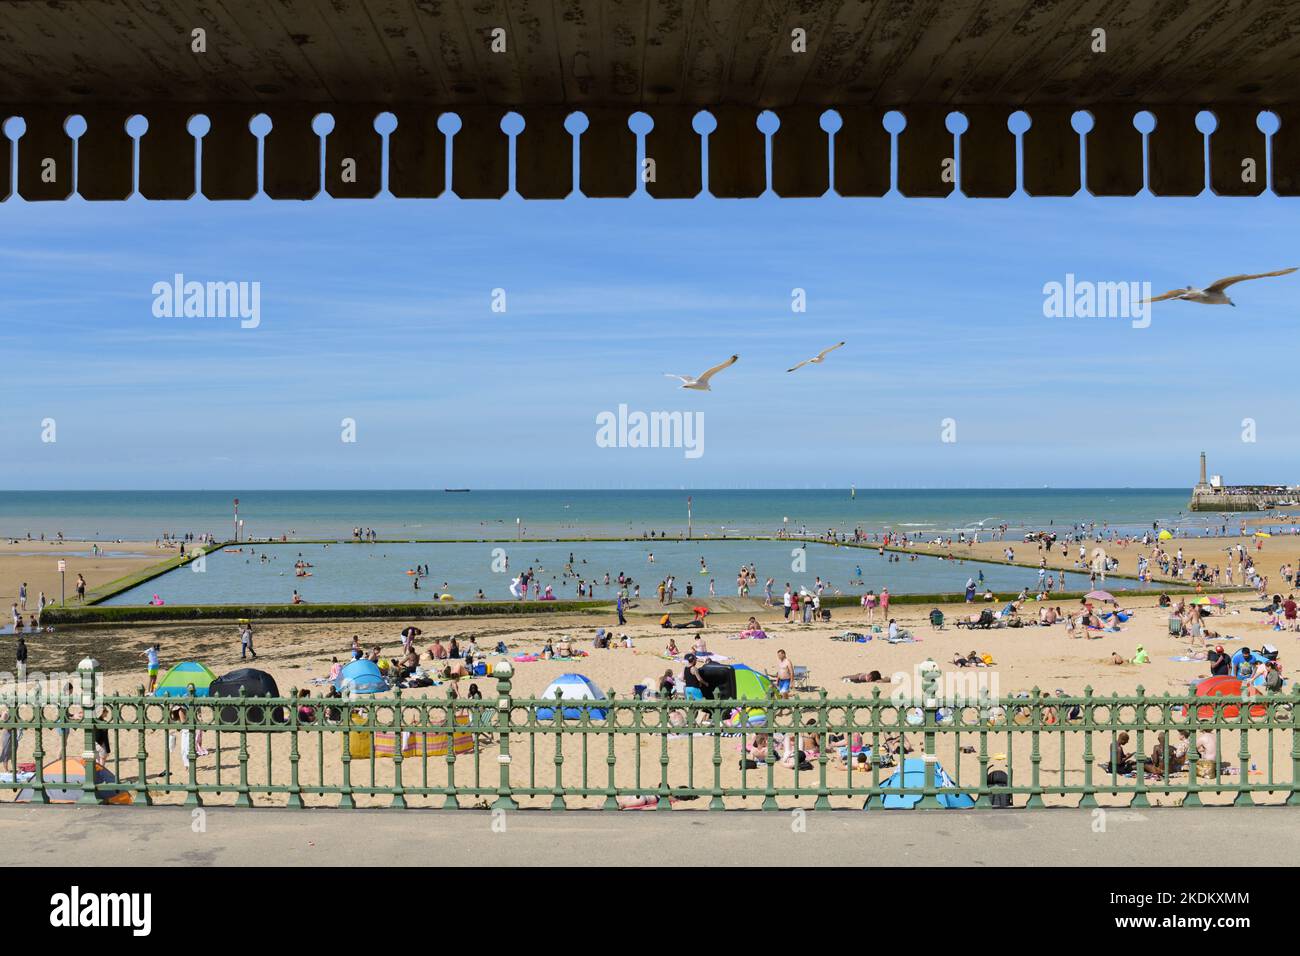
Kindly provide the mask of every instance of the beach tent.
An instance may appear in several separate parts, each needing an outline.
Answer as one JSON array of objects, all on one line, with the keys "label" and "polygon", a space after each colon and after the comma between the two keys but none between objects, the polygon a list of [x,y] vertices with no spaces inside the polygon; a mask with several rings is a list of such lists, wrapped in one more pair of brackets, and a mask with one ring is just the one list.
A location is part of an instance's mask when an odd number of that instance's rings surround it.
[{"label": "beach tent", "polygon": [[[1234,677],[1226,675],[1217,675],[1205,679],[1197,685],[1195,693],[1196,697],[1213,697],[1220,696],[1240,699],[1242,691],[1242,682]],[[1215,718],[1215,707],[1211,705],[1198,707],[1197,718],[1203,720],[1210,720]],[[1219,712],[1225,718],[1233,719],[1239,716],[1239,707],[1225,704]],[[1267,709],[1262,705],[1255,705],[1250,708],[1250,717],[1263,717]],[[1262,693],[1260,688],[1252,686],[1248,692],[1250,696],[1256,696]]]},{"label": "beach tent", "polygon": [[[918,757],[906,757],[901,768],[897,770],[881,784],[882,788],[923,788],[925,784],[925,761]],[[887,794],[882,797],[884,808],[911,808],[923,798],[920,793],[910,794]],[[969,808],[976,804],[971,796],[957,792],[941,793],[936,796],[945,808]],[[937,762],[934,766],[934,779],[937,787],[956,791],[956,784]]]},{"label": "beach tent", "polygon": [[211,683],[216,679],[216,675],[202,663],[190,661],[177,664],[168,670],[159,682],[154,693],[158,696],[182,697],[187,695],[189,685],[194,684],[194,695],[199,698],[208,696]]},{"label": "beach tent", "polygon": [[[542,700],[554,700],[558,697],[567,701],[606,700],[606,695],[590,679],[583,675],[575,673],[566,673],[559,676],[552,681],[541,695]],[[566,706],[561,709],[562,718],[569,720],[579,719],[586,712],[593,720],[604,720],[607,715],[606,709],[597,707],[577,706]],[[548,720],[556,717],[555,707],[537,707],[537,719]]]},{"label": "beach tent", "polygon": [[[246,697],[280,697],[277,684],[273,677],[265,672],[250,668],[242,668],[227,673],[215,679],[209,687],[209,697],[239,697],[242,691]],[[236,723],[240,721],[240,708],[222,707],[218,716],[222,723]],[[252,724],[264,723],[265,718],[264,708],[256,706],[246,708],[248,722]],[[284,708],[276,707],[271,718],[276,723],[284,721]]]},{"label": "beach tent", "polygon": [[[43,767],[43,781],[50,803],[73,803],[80,799],[85,777],[83,758],[78,757],[68,757],[50,762]],[[96,796],[101,803],[131,805],[132,793],[115,789],[111,790],[96,790]],[[106,768],[95,761],[94,768],[94,781],[99,786],[116,783],[116,777]],[[16,802],[39,802],[40,798],[35,788],[28,788],[17,793]],[[27,774],[28,779],[34,779],[35,774]]]},{"label": "beach tent", "polygon": [[736,699],[747,700],[760,700],[765,699],[769,696],[772,686],[770,679],[765,675],[743,664],[738,664],[733,666]]},{"label": "beach tent", "polygon": [[1167,530],[1161,530],[1158,535],[1159,540],[1169,540],[1173,538],[1173,534]]},{"label": "beach tent", "polygon": [[388,691],[388,685],[376,663],[365,659],[360,659],[351,662],[343,667],[335,681],[335,688],[345,695],[349,690],[355,694],[374,694]]}]

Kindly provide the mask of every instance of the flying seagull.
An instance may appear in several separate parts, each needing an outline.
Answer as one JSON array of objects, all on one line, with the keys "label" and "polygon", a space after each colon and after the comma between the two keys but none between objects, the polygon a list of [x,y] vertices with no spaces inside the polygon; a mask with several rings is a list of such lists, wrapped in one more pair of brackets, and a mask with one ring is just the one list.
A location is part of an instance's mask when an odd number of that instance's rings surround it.
[{"label": "flying seagull", "polygon": [[1203,289],[1196,289],[1189,285],[1185,288],[1172,290],[1161,295],[1142,301],[1147,302],[1155,302],[1173,299],[1178,299],[1205,304],[1226,304],[1235,306],[1234,302],[1225,294],[1224,290],[1235,283],[1267,277],[1286,275],[1297,271],[1296,266],[1276,271],[1257,274],[1241,274],[1220,279]]},{"label": "flying seagull", "polygon": [[735,363],[738,359],[739,355],[732,355],[728,360],[708,369],[697,377],[677,375],[666,372],[664,376],[679,379],[682,383],[682,388],[698,390],[711,390],[709,382],[712,376]]},{"label": "flying seagull", "polygon": [[825,359],[828,353],[845,345],[844,340],[835,345],[823,350],[814,357],[810,359],[800,362],[786,371],[792,372],[808,364],[821,364]]}]

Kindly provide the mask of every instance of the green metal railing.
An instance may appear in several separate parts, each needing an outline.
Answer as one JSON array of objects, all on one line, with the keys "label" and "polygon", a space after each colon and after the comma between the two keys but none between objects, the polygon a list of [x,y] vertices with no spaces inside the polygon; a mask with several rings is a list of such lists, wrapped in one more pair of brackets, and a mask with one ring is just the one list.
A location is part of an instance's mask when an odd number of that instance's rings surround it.
[{"label": "green metal railing", "polygon": [[[471,700],[392,696],[240,698],[75,694],[43,698],[33,693],[0,696],[0,735],[8,761],[0,770],[0,799],[54,802],[213,805],[617,808],[623,805],[782,809],[875,808],[903,803],[926,809],[950,805],[1127,806],[1283,803],[1300,806],[1300,736],[1295,732],[1300,692],[1236,698],[1136,694],[1050,697],[1035,691],[1003,699],[942,700],[936,671],[922,677],[916,700],[893,699],[877,689],[867,698],[832,698],[826,695],[751,700],[609,699],[588,701],[512,698],[508,675],[496,678],[496,698]],[[1126,754],[1148,756],[1162,737],[1167,743],[1143,772],[1125,774],[1111,759],[1124,733]],[[81,671],[82,687],[95,688],[96,673]],[[92,756],[103,768],[85,779]],[[1186,732],[1186,761],[1176,754]]]}]

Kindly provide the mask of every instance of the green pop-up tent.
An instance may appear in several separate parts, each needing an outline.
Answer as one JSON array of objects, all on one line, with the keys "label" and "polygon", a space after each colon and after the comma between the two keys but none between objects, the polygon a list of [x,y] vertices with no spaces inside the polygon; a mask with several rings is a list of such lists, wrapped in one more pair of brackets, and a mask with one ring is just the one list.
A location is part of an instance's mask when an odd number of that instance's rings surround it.
[{"label": "green pop-up tent", "polygon": [[201,663],[192,661],[179,663],[168,670],[159,683],[154,693],[158,696],[167,696],[182,697],[187,695],[189,685],[193,684],[195,697],[205,697],[209,695],[209,687],[217,678],[211,670]]}]

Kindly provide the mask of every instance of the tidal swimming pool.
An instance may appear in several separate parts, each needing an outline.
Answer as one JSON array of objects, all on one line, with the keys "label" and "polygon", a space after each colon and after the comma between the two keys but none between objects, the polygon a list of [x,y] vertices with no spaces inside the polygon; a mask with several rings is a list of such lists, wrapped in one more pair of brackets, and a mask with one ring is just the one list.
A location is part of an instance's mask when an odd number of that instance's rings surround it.
[{"label": "tidal swimming pool", "polygon": [[[519,574],[531,567],[543,589],[550,584],[557,599],[576,599],[578,580],[595,583],[595,599],[614,599],[620,571],[640,585],[643,598],[651,597],[661,579],[675,575],[678,595],[708,596],[711,581],[718,596],[734,596],[739,567],[754,563],[759,583],[749,594],[761,597],[763,581],[771,575],[778,598],[786,585],[813,587],[817,576],[829,584],[829,591],[859,594],[869,588],[899,593],[962,592],[968,578],[982,578],[989,588],[1001,592],[1037,587],[1037,570],[971,561],[950,561],[928,556],[891,561],[874,550],[789,541],[640,541],[561,542],[257,544],[211,553],[200,563],[176,569],[102,602],[108,605],[145,605],[156,595],[167,604],[289,604],[295,589],[309,603],[351,603],[432,601],[445,591],[458,600],[488,599],[511,600],[510,585]],[[1088,583],[1084,573],[1070,573],[1066,585],[1077,589]],[[295,564],[300,560],[310,565],[308,577],[295,576]],[[418,565],[428,565],[428,576],[407,574]]]}]

